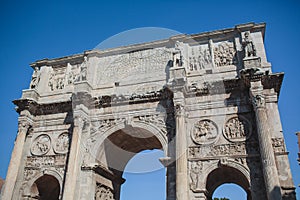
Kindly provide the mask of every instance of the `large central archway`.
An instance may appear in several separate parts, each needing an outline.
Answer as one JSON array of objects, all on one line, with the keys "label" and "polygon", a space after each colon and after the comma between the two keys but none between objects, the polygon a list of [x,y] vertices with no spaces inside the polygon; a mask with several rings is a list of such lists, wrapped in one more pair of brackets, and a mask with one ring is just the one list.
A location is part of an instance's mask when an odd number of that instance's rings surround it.
[{"label": "large central archway", "polygon": [[[112,172],[114,177],[118,177],[118,179],[123,181],[112,181],[112,191],[114,195],[114,199],[119,200],[120,198],[121,186],[123,182],[124,182],[123,175],[126,166],[129,161],[136,155],[140,152],[147,150],[161,150],[166,153],[167,143],[166,145],[163,133],[156,131],[156,129],[150,125],[143,125],[135,124],[135,126],[128,125],[123,127],[116,130],[116,127],[113,128],[106,133],[110,132],[104,140],[100,147],[98,151],[97,160],[104,165],[107,166],[108,170]],[[158,170],[157,165],[152,168],[149,165],[149,170],[152,171]]]}]

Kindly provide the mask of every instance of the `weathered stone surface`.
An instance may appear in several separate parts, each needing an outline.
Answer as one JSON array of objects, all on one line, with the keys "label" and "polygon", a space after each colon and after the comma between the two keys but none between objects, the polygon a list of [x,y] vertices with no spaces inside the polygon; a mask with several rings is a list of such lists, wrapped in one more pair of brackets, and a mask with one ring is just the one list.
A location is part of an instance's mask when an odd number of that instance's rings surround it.
[{"label": "weathered stone surface", "polygon": [[249,199],[294,199],[294,186],[291,175],[277,104],[283,73],[271,73],[271,66],[267,61],[263,44],[265,24],[243,24],[230,29],[192,35],[178,35],[165,40],[99,51],[95,50],[87,51],[81,54],[55,59],[37,61],[31,64],[34,69],[31,82],[28,90],[24,90],[21,99],[14,100],[19,117],[19,130],[2,195],[3,199],[35,199],[42,195],[49,195],[42,182],[47,180],[60,199],[95,199],[99,200],[120,199],[121,186],[124,182],[122,174],[128,161],[138,152],[148,149],[162,149],[165,155],[161,160],[167,170],[167,200],[210,199],[217,186],[227,182],[239,184],[247,193]]}]

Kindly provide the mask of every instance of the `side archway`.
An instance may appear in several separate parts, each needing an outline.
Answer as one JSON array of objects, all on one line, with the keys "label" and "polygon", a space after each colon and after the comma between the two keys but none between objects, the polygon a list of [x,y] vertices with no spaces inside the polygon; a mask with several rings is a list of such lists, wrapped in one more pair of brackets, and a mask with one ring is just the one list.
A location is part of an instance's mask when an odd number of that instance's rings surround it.
[{"label": "side archway", "polygon": [[56,200],[60,199],[61,194],[62,190],[62,178],[58,172],[50,170],[46,170],[46,171],[39,173],[27,183],[25,188],[24,189],[23,196],[31,197],[32,199],[49,200]]},{"label": "side archway", "polygon": [[247,194],[247,199],[249,200],[251,199],[250,182],[250,177],[248,172],[245,167],[239,165],[239,164],[232,162],[231,162],[224,165],[223,165],[219,163],[217,167],[212,168],[208,174],[206,180],[206,187],[207,195],[208,199],[212,199],[213,194],[216,189],[223,184],[229,183],[233,183],[238,185],[244,189]]}]

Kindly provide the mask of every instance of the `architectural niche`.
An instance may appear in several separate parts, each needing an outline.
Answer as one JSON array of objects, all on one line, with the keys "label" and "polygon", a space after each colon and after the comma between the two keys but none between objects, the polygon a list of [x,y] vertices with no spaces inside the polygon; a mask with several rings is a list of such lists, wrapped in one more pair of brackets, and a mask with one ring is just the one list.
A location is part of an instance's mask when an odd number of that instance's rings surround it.
[{"label": "architectural niche", "polygon": [[168,200],[211,199],[216,188],[225,183],[234,183],[240,185],[247,194],[247,199],[267,199],[272,200],[295,199],[295,189],[292,178],[278,110],[278,98],[284,74],[272,72],[271,65],[267,60],[264,45],[265,24],[249,24],[239,25],[229,29],[191,35],[179,35],[163,40],[105,50],[90,50],[80,54],[54,59],[44,59],[32,63],[33,73],[31,82],[28,89],[23,91],[21,98],[14,101],[19,117],[18,133],[5,182],[1,195],[2,199],[71,199],[120,200],[121,186],[125,181],[122,176],[127,163],[135,154],[147,149],[162,149],[165,155],[160,160],[166,169],[166,195]]}]

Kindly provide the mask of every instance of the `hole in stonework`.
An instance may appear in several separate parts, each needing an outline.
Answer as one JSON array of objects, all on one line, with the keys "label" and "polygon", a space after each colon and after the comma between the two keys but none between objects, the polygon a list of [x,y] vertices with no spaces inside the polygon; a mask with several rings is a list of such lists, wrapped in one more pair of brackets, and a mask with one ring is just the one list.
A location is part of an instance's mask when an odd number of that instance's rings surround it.
[{"label": "hole in stonework", "polygon": [[246,200],[247,198],[247,194],[243,188],[236,184],[229,183],[231,184],[223,184],[221,185],[214,191],[212,200]]}]

